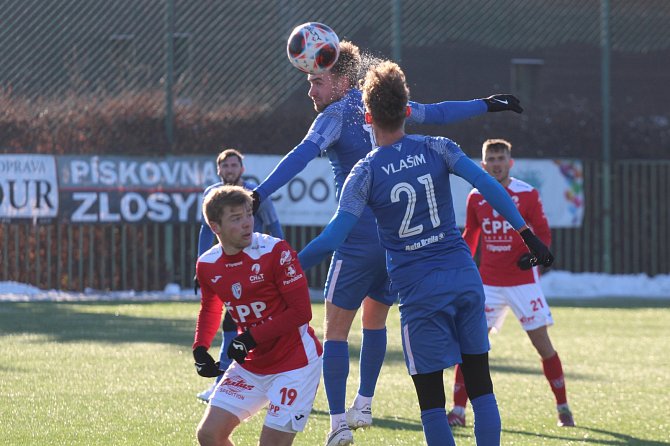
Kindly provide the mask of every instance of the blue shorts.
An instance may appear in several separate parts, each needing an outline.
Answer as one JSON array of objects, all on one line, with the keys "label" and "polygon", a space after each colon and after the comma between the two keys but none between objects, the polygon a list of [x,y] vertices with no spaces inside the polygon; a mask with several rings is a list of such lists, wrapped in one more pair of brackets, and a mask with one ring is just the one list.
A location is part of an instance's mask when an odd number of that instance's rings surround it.
[{"label": "blue shorts", "polygon": [[401,335],[406,364],[410,375],[429,373],[445,369],[462,362],[461,353],[470,354],[481,354],[490,350],[485,312],[485,300],[481,278],[474,264],[463,268],[433,271],[400,290]]},{"label": "blue shorts", "polygon": [[357,310],[366,296],[386,305],[390,306],[396,301],[396,294],[391,294],[389,287],[389,281],[386,266],[385,250],[379,245],[366,245],[364,249],[343,252],[339,250],[334,253],[332,257],[324,291],[325,300],[330,302],[338,307],[349,310]]}]

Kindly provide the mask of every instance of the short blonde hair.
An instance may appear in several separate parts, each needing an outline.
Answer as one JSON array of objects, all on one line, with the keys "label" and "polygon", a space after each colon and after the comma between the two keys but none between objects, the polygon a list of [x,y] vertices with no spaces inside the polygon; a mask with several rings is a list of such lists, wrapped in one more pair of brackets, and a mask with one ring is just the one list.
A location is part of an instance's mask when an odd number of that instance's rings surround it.
[{"label": "short blonde hair", "polygon": [[211,226],[211,222],[220,222],[226,207],[234,207],[248,204],[251,208],[252,204],[252,196],[250,191],[240,186],[232,185],[221,185],[208,192],[203,202],[202,211],[205,217],[207,224]]},{"label": "short blonde hair", "polygon": [[485,160],[487,152],[492,151],[494,152],[503,151],[505,152],[511,157],[512,144],[508,141],[504,139],[488,139],[483,143],[482,150],[482,160]]}]

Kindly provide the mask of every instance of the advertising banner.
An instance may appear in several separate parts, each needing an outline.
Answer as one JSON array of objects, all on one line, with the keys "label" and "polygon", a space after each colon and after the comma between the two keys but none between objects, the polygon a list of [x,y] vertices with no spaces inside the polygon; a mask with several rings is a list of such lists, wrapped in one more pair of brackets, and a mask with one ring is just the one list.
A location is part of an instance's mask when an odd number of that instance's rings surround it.
[{"label": "advertising banner", "polygon": [[[201,222],[202,191],[209,185],[220,181],[216,171],[215,156],[176,156],[166,157],[96,156],[0,155],[0,219],[4,221],[23,219],[31,219],[38,222],[54,218],[75,223],[128,223],[163,222],[180,223]],[[582,224],[584,207],[582,163],[575,160],[552,160],[516,159],[511,174],[539,189],[550,227],[578,227]],[[284,225],[324,226],[332,218],[337,206],[332,170],[327,158],[317,158],[309,163],[306,168],[271,196],[280,221]],[[244,179],[258,183],[268,176],[283,157],[276,155],[246,155],[244,161]],[[451,181],[457,225],[464,226],[466,197],[473,187],[458,177],[452,176]]]},{"label": "advertising banner", "polygon": [[0,156],[0,221],[21,220],[31,220],[36,222],[47,221],[58,216],[59,204],[58,186],[55,157],[47,155],[4,154]]}]

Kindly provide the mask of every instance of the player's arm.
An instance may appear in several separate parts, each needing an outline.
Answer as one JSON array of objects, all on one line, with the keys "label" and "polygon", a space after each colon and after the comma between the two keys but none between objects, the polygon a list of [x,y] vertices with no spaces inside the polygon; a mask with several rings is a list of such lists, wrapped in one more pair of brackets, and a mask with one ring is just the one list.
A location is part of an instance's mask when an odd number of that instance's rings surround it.
[{"label": "player's arm", "polygon": [[548,248],[532,231],[526,224],[511,198],[500,183],[473,162],[467,156],[462,155],[455,163],[452,167],[452,171],[457,175],[463,178],[478,189],[491,206],[503,216],[521,236],[532,254],[536,257],[536,262],[545,266],[551,266],[554,259]]},{"label": "player's arm", "polygon": [[254,191],[262,201],[275,192],[303,170],[309,162],[339,139],[342,126],[341,109],[334,109],[320,113],[314,121],[303,141],[286,155],[269,175]]},{"label": "player's arm", "polygon": [[532,206],[529,207],[529,212],[526,219],[536,235],[548,246],[551,246],[552,239],[551,236],[551,231],[546,216],[544,212],[542,203],[540,199],[538,190],[534,189],[531,193],[533,198],[532,202]]},{"label": "player's arm", "polygon": [[321,262],[326,256],[337,249],[346,239],[360,217],[339,209],[321,233],[306,246],[298,255],[299,260],[304,269],[306,270]]},{"label": "player's arm", "polygon": [[319,155],[320,151],[319,147],[313,141],[304,140],[284,157],[268,176],[254,190],[259,196],[262,201],[282,187],[305,168],[310,161]]},{"label": "player's arm", "polygon": [[519,113],[523,111],[517,98],[512,95],[504,94],[490,96],[487,98],[464,101],[445,101],[437,103],[427,104],[423,104],[410,101],[411,113],[408,119],[409,122],[421,124],[447,124],[464,120],[490,112],[495,112],[509,110]]},{"label": "player's arm", "polygon": [[275,209],[271,200],[266,200],[261,203],[255,216],[255,218],[260,219],[269,234],[275,237],[283,239],[283,232]]},{"label": "player's arm", "polygon": [[[275,281],[278,292],[277,298],[281,298],[286,303],[286,309],[279,314],[274,314],[271,320],[267,320],[263,323],[253,327],[249,330],[255,342],[262,343],[284,335],[309,322],[312,317],[312,313],[308,285],[305,275],[299,263],[296,259],[296,253],[292,251],[292,261],[281,265],[279,261],[275,262],[275,269],[274,273]],[[295,271],[290,278],[286,273],[292,265]],[[283,250],[289,246],[282,242],[283,246],[277,249]],[[296,279],[287,286],[283,283]]]},{"label": "player's arm", "polygon": [[470,193],[467,198],[466,211],[466,218],[464,231],[462,235],[471,252],[471,254],[474,258],[478,245],[481,228],[478,221],[475,207],[476,201],[473,193]]},{"label": "player's arm", "polygon": [[336,213],[321,234],[309,243],[298,255],[301,264],[304,269],[308,269],[321,262],[326,255],[335,250],[343,243],[357,222],[365,207],[369,198],[371,183],[371,173],[367,158],[363,158],[355,165],[345,181]]},{"label": "player's arm", "polygon": [[222,310],[222,302],[211,289],[207,283],[207,281],[202,279],[198,266],[196,268],[197,273],[196,276],[202,284],[201,290],[202,294],[200,310],[197,318],[194,343],[192,347],[196,370],[199,375],[205,377],[215,377],[222,373],[219,369],[219,362],[215,362],[213,358],[208,351],[211,344],[216,335],[221,320]]}]

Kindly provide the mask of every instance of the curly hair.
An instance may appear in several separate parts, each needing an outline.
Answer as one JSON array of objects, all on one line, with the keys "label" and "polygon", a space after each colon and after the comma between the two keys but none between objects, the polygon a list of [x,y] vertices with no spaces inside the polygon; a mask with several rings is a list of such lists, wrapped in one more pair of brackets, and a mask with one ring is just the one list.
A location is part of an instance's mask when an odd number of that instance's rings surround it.
[{"label": "curly hair", "polygon": [[363,85],[363,101],[367,110],[372,116],[376,126],[384,130],[394,130],[402,126],[406,115],[406,109],[409,99],[409,91],[404,73],[396,63],[389,61],[385,61],[368,69]]},{"label": "curly hair", "polygon": [[358,75],[361,63],[361,56],[359,47],[348,41],[341,41],[339,45],[340,47],[340,52],[337,61],[330,70],[331,73],[339,77],[346,77],[349,79],[351,87],[355,87],[358,79]]}]

